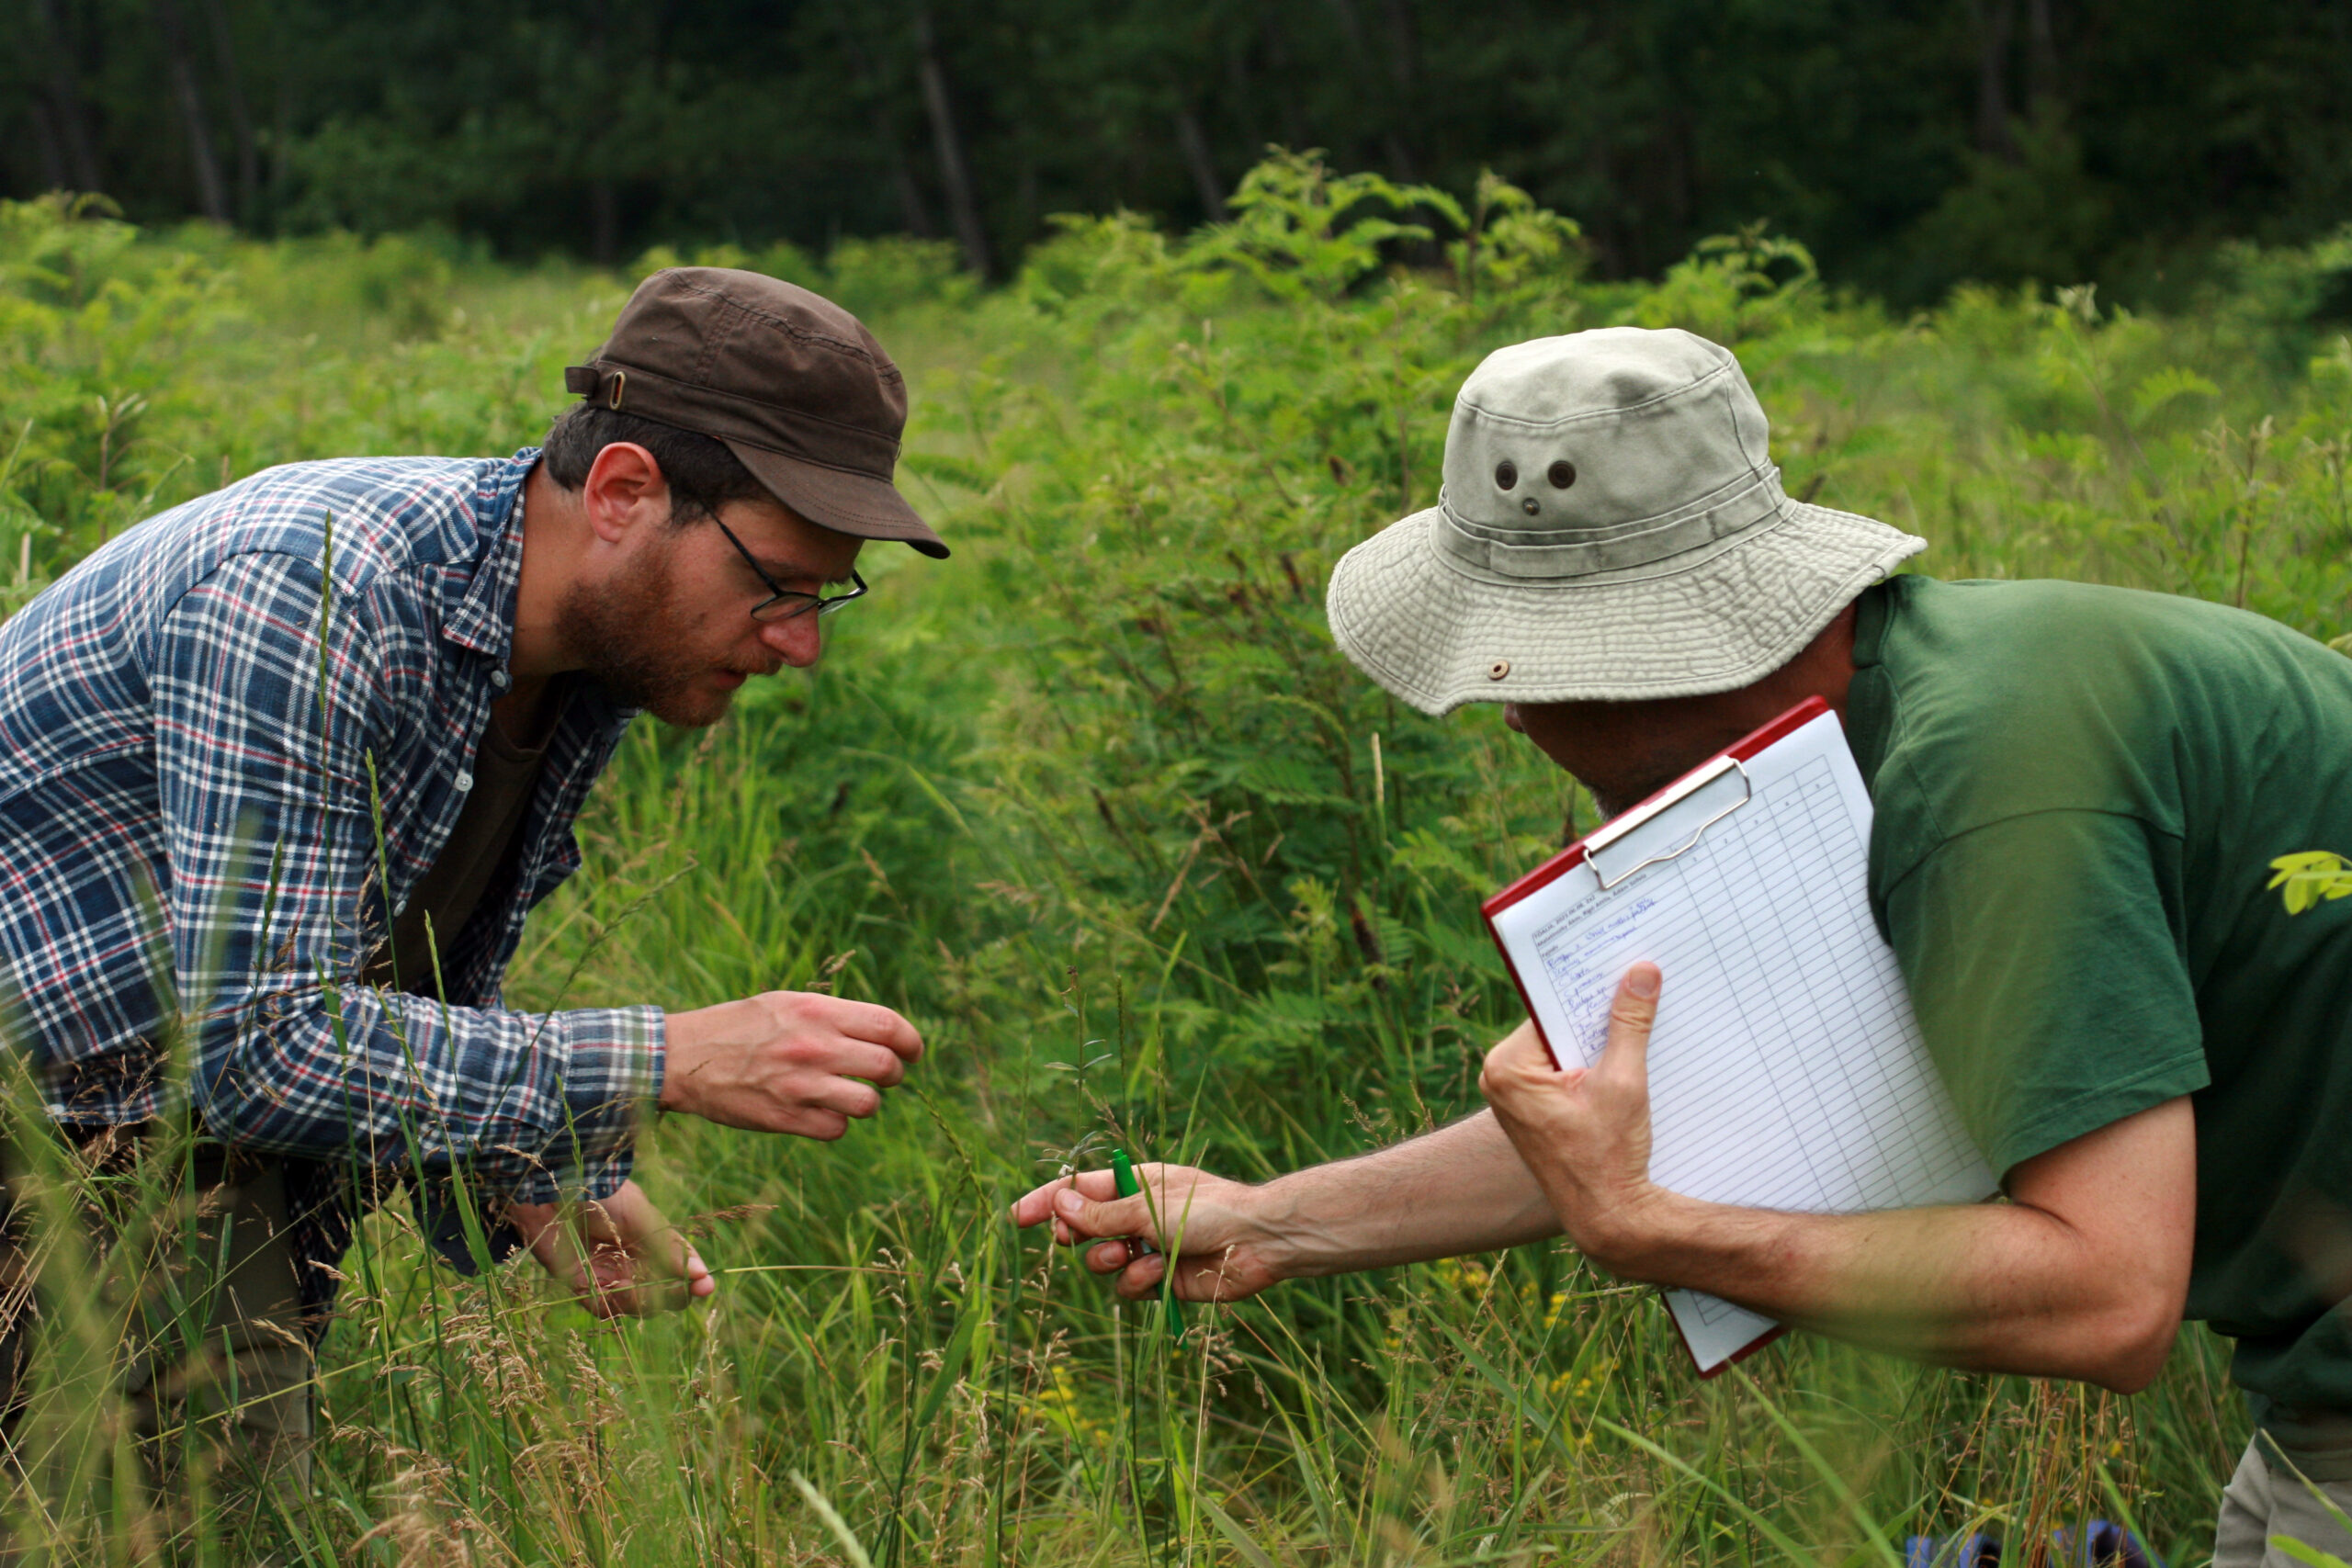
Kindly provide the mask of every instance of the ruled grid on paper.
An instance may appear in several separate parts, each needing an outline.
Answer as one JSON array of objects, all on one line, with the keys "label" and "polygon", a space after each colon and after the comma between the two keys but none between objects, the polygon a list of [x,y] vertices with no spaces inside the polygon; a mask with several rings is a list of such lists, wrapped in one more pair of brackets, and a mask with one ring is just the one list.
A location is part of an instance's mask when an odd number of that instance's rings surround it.
[{"label": "ruled grid on paper", "polygon": [[[1979,1200],[1994,1191],[1994,1179],[1964,1131],[1921,1040],[1894,958],[1871,919],[1866,884],[1870,803],[1834,716],[1823,715],[1746,762],[1747,799],[1676,858],[1649,865],[1604,892],[1589,865],[1580,865],[1496,916],[1496,929],[1523,979],[1546,1038],[1565,1066],[1597,1058],[1617,983],[1629,964],[1644,957],[1659,964],[1665,978],[1649,1055],[1654,1124],[1652,1178],[1667,1189],[1708,1201],[1779,1210],[1840,1213]],[[1669,1301],[1703,1371],[1771,1328],[1769,1319],[1692,1292],[1669,1292]],[[1602,854],[1612,874],[1684,840],[1731,796],[1686,799]]]}]

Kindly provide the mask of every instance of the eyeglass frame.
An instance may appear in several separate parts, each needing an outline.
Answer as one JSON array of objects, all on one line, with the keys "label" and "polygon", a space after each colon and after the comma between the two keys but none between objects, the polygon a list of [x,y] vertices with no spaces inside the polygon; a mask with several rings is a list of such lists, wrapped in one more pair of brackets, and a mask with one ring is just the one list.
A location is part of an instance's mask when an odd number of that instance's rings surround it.
[{"label": "eyeglass frame", "polygon": [[[869,587],[854,569],[850,572],[851,592],[830,596],[786,589],[770,577],[738,536],[714,514],[708,519],[718,528],[771,594],[752,606],[749,613],[757,623],[769,624],[792,619],[813,611],[821,618],[870,592]],[[795,607],[780,614],[764,614],[770,607],[788,601],[803,601]]]}]

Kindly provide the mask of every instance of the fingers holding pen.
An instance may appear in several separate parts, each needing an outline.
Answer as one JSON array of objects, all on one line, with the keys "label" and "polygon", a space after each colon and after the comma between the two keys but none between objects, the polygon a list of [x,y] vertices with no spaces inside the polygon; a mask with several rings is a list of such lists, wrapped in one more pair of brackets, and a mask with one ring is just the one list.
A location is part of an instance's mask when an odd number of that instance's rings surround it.
[{"label": "fingers holding pen", "polygon": [[[1080,1247],[1080,1260],[1090,1273],[1115,1277],[1114,1289],[1130,1300],[1157,1293],[1167,1278],[1176,1297],[1190,1301],[1239,1301],[1283,1277],[1285,1248],[1281,1235],[1262,1220],[1267,1190],[1187,1167],[1154,1163],[1135,1168],[1142,1191],[1121,1198],[1114,1171],[1095,1170],[1063,1176],[1032,1190],[1012,1205],[1013,1221],[1023,1227],[1051,1223],[1056,1242]],[[1170,1263],[1169,1248],[1182,1254]]]},{"label": "fingers holding pen", "polygon": [[1087,1199],[1105,1200],[1116,1197],[1114,1174],[1107,1170],[1093,1170],[1063,1175],[1035,1188],[1015,1201],[1011,1212],[1015,1224],[1027,1228],[1051,1219],[1055,1221],[1055,1240],[1063,1245],[1070,1245],[1071,1237],[1065,1222],[1057,1215],[1055,1206],[1058,1193],[1073,1190]]}]

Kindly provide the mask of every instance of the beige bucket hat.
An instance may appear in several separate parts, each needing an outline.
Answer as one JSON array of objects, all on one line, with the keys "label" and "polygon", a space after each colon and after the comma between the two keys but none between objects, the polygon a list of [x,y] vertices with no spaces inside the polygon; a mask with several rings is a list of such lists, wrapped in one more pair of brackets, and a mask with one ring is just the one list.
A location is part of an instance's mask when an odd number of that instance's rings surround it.
[{"label": "beige bucket hat", "polygon": [[1858,593],[1927,544],[1877,520],[1789,499],[1768,453],[1768,422],[1734,355],[1683,331],[1607,328],[1524,343],[1492,353],[1464,382],[1451,416],[1439,504],[1397,522],[1346,553],[1331,575],[1327,611],[1338,644],[1374,682],[1432,716],[1479,701],[1626,700],[1702,694],[1746,686],[1790,660]]}]

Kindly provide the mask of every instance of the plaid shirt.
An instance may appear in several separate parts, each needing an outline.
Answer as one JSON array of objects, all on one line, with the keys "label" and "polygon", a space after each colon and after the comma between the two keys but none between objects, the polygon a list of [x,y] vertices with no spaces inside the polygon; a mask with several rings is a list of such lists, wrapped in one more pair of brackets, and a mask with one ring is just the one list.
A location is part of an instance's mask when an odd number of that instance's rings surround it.
[{"label": "plaid shirt", "polygon": [[574,695],[548,745],[545,774],[518,836],[513,882],[492,888],[450,950],[445,1003],[356,983],[458,821],[492,703],[504,692],[521,558],[521,491],[537,452],[504,460],[372,458],[283,466],[164,513],[103,547],[0,628],[0,1035],[30,1054],[51,1116],[67,1124],[140,1122],[164,1111],[174,1043],[184,1045],[189,1099],[211,1135],[237,1146],[381,1171],[464,1169],[492,1190],[542,1202],[575,1175],[600,1197],[627,1175],[634,1105],[661,1086],[662,1015],[650,1007],[526,1014],[501,1010],[499,987],[527,913],[580,864],[571,826],[632,716],[589,686]]}]

